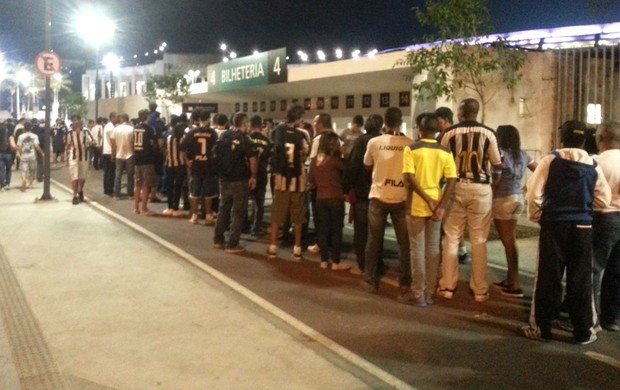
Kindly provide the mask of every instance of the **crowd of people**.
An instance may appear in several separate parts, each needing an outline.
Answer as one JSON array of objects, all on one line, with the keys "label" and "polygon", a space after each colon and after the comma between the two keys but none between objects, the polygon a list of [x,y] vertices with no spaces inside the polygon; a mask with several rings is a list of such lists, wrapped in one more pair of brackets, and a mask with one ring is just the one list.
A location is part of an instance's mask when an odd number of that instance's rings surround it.
[{"label": "crowd of people", "polygon": [[[540,223],[540,246],[529,325],[522,329],[526,337],[544,342],[552,338],[551,328],[563,307],[569,315],[575,342],[585,344],[595,341],[598,328],[619,332],[620,302],[620,123],[602,124],[595,136],[600,155],[592,157],[584,148],[588,128],[582,122],[568,121],[559,130],[561,147],[537,162],[521,149],[519,130],[508,124],[494,130],[477,121],[479,102],[468,98],[459,103],[456,125],[451,110],[445,107],[417,116],[413,139],[402,133],[402,110],[391,106],[383,115],[355,116],[349,128],[338,134],[333,128],[330,114],[317,114],[311,124],[303,120],[304,108],[295,104],[288,107],[285,122],[273,126],[272,120],[237,112],[231,117],[199,110],[164,121],[154,104],[138,112],[137,119],[113,112],[84,126],[80,116],[72,116],[70,130],[61,120],[54,126],[52,140],[55,161],[67,163],[73,187],[73,205],[81,204],[89,167],[103,170],[103,194],[115,199],[132,198],[136,215],[153,216],[149,203],[167,197],[166,216],[187,218],[190,223],[214,226],[213,247],[234,254],[244,252],[241,234],[246,231],[256,238],[269,233],[268,258],[277,258],[283,236],[291,237],[294,261],[302,261],[304,249],[320,254],[320,268],[340,271],[352,268],[340,258],[346,209],[354,228],[353,245],[356,261],[355,273],[362,275],[361,286],[366,291],[377,294],[386,265],[383,260],[384,237],[389,215],[398,245],[399,285],[398,301],[423,308],[435,303],[438,297],[451,300],[457,292],[459,258],[463,256],[465,227],[471,244],[471,273],[469,288],[475,302],[487,302],[491,287],[508,297],[524,297],[519,278],[519,260],[516,238],[517,221],[526,204],[529,218]],[[10,122],[0,125],[0,184],[3,190],[9,189],[13,159],[17,155],[25,191],[37,176],[37,157],[43,154],[33,122],[22,120],[13,129]],[[487,238],[493,221],[504,248],[507,264],[507,278],[489,285],[487,278]],[[264,221],[267,186],[272,194],[270,221]],[[311,242],[308,227],[312,219],[317,241]],[[523,193],[525,170],[533,171]]]}]

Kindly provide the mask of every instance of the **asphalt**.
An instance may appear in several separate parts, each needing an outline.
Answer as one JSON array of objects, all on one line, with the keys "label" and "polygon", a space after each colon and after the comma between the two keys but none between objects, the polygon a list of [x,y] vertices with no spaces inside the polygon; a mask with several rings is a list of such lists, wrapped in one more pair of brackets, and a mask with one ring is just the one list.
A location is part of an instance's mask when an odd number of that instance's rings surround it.
[{"label": "asphalt", "polygon": [[[426,370],[411,370],[411,360],[420,358],[420,343],[410,350],[404,347],[401,332],[411,331],[411,311],[389,300],[363,295],[356,286],[360,279],[352,274],[326,279],[317,268],[318,258],[307,255],[303,264],[265,261],[266,241],[243,241],[248,253],[240,257],[209,249],[211,235],[204,233],[204,240],[196,240],[198,228],[183,221],[133,215],[131,201],[114,201],[101,195],[99,173],[94,171],[87,185],[87,203],[71,206],[71,197],[63,183],[67,183],[65,168],[53,170],[52,201],[35,201],[42,193],[42,184],[24,192],[14,189],[0,194],[2,210],[0,244],[0,342],[0,389],[32,388],[119,389],[291,388],[295,389],[358,388],[409,388],[431,383],[460,383],[459,387],[479,388],[480,383],[511,383],[512,378],[498,378],[493,366],[510,367],[510,361],[490,363],[488,382],[462,382],[463,368],[455,367],[461,383],[440,359],[446,359],[446,353],[429,354],[424,362],[436,361],[437,376],[444,376],[443,382],[418,375]],[[472,351],[473,339],[482,342],[478,347],[485,355],[490,348],[514,349],[512,335],[500,347],[497,327],[514,328],[514,321],[496,319],[502,316],[524,318],[522,305],[507,305],[494,297],[483,313],[464,314],[461,296],[418,322],[417,333],[431,335],[433,341],[452,339],[452,359]],[[530,234],[536,228],[523,219],[520,228],[521,275],[528,286],[535,266],[537,239]],[[499,278],[505,272],[501,242],[489,241],[490,277]],[[600,371],[619,369],[617,338],[599,346],[604,364]],[[445,320],[442,309],[465,324],[458,334],[435,328],[434,324]],[[387,330],[387,337],[360,341],[360,334],[379,334],[388,316],[401,323]],[[395,279],[389,272],[384,281],[386,295],[394,294]],[[367,322],[353,307],[372,304]],[[540,353],[567,356],[573,352],[555,348]],[[480,334],[480,323],[490,324],[490,334]],[[153,211],[162,212],[165,204],[152,204]],[[291,255],[286,247],[281,252],[283,259]],[[346,261],[353,263],[351,250]],[[591,384],[591,377],[581,380]]]}]

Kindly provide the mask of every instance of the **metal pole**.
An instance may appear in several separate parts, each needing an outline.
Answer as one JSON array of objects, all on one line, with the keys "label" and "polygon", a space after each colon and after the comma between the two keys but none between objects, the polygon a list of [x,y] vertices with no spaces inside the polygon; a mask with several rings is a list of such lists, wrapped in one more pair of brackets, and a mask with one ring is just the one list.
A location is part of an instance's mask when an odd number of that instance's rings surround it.
[{"label": "metal pole", "polygon": [[[50,175],[51,143],[50,116],[52,100],[51,99],[51,84],[50,77],[48,76],[45,83],[45,124],[44,141],[43,145],[44,149],[44,192],[39,200],[52,200],[53,198],[50,191]],[[50,0],[45,0],[45,49],[51,52],[51,9]]]}]

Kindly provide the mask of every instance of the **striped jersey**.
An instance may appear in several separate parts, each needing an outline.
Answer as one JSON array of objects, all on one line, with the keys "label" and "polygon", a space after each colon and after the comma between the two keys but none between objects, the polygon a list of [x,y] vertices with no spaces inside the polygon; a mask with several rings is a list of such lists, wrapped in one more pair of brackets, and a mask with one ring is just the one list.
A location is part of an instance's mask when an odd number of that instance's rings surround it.
[{"label": "striped jersey", "polygon": [[67,139],[67,151],[69,160],[80,161],[88,161],[88,147],[96,141],[88,128],[84,128],[80,131],[72,130],[68,132]]},{"label": "striped jersey", "polygon": [[166,167],[176,167],[184,165],[183,161],[181,157],[181,151],[180,144],[182,136],[176,138],[174,134],[169,134],[166,138],[166,159],[165,163]]},{"label": "striped jersey", "polygon": [[458,179],[467,179],[477,183],[489,184],[491,180],[491,164],[496,165],[501,164],[501,158],[497,143],[495,132],[491,129],[475,121],[465,121],[451,127],[444,132],[441,137],[441,145],[449,149],[454,158],[457,170]]}]

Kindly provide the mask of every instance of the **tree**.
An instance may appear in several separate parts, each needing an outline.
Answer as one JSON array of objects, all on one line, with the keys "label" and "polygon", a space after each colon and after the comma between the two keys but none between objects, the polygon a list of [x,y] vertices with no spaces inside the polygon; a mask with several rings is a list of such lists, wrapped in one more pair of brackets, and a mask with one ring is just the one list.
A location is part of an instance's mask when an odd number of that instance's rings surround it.
[{"label": "tree", "polygon": [[149,103],[163,104],[168,112],[169,112],[172,105],[182,102],[189,92],[189,88],[190,84],[187,78],[181,74],[177,73],[173,73],[153,77],[147,81],[146,88],[144,96]]},{"label": "tree", "polygon": [[413,82],[412,88],[416,93],[416,100],[435,99],[444,97],[453,99],[456,91],[463,89],[475,94],[481,104],[483,122],[486,104],[493,99],[502,85],[511,92],[522,78],[521,69],[525,60],[524,53],[511,45],[502,37],[490,42],[487,35],[492,32],[493,26],[486,0],[426,0],[424,9],[415,9],[416,17],[421,25],[436,30],[434,35],[425,36],[424,40],[429,44],[408,52],[405,58],[398,61],[396,65],[410,67],[412,80],[428,71],[429,77],[423,80]]},{"label": "tree", "polygon": [[82,118],[86,117],[88,112],[87,107],[87,102],[85,98],[81,93],[77,92],[70,92],[64,100],[61,106],[66,110],[68,118],[76,114],[81,116]]}]

